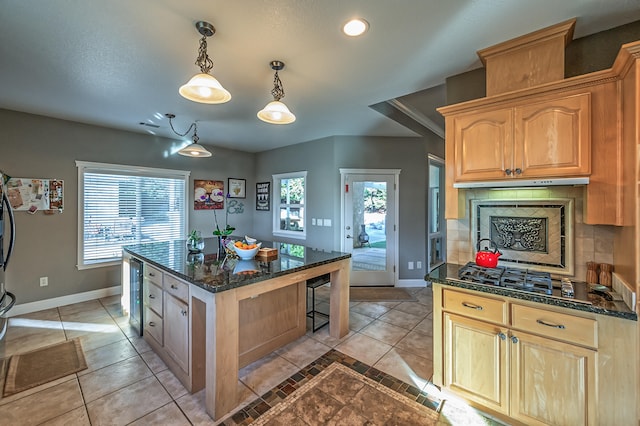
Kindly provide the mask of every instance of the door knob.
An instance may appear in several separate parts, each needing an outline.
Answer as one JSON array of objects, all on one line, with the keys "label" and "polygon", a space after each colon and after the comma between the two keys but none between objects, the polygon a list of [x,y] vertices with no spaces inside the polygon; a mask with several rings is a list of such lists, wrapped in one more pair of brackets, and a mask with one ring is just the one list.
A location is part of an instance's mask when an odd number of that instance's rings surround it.
[{"label": "door knob", "polygon": [[352,228],[350,226],[345,226],[347,227],[344,229],[349,230]]}]

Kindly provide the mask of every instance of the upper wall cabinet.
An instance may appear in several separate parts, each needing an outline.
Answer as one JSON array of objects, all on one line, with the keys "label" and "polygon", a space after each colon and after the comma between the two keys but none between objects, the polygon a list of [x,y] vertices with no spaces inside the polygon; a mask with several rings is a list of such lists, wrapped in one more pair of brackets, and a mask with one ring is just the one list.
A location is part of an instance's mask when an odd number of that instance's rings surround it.
[{"label": "upper wall cabinet", "polygon": [[502,108],[447,116],[447,126],[453,126],[453,139],[447,139],[446,144],[453,144],[453,158],[448,158],[448,163],[455,169],[454,182],[465,182],[483,180],[498,180],[514,178],[540,178],[589,175],[591,170],[590,153],[591,142],[590,121],[590,93],[584,93],[575,95],[545,98]]}]

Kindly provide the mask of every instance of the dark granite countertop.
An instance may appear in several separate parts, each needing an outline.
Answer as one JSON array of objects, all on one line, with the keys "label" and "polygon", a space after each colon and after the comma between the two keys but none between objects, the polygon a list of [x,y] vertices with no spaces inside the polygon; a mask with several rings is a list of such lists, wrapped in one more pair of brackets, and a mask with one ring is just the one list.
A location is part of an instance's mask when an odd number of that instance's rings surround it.
[{"label": "dark granite countertop", "polygon": [[559,297],[496,286],[485,284],[475,283],[458,279],[458,271],[463,265],[447,263],[435,269],[425,276],[425,280],[454,287],[462,288],[502,296],[571,309],[622,318],[637,321],[638,317],[636,313],[630,309],[623,301],[608,301],[602,297],[595,294],[588,293],[588,304],[568,298]]},{"label": "dark granite countertop", "polygon": [[[240,260],[236,258],[222,256],[218,258],[218,238],[204,238],[205,246],[201,253],[191,253],[186,249],[186,240],[130,245],[123,248],[126,252],[171,274],[211,292],[215,293],[270,279],[337,261],[350,258],[352,254],[333,251],[323,251],[296,244],[262,241],[262,247],[273,247],[278,249],[278,259],[266,262],[254,260]],[[231,236],[234,240],[242,239]]]}]

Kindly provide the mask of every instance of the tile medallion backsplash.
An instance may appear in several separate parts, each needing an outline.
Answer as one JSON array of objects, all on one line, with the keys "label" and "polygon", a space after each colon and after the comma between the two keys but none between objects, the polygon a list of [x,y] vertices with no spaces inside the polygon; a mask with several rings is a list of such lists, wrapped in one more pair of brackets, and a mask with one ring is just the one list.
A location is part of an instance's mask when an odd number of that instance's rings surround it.
[{"label": "tile medallion backsplash", "polygon": [[[483,239],[489,239],[495,243],[502,254],[499,265],[539,270],[564,275],[574,275],[573,246],[574,203],[572,199],[518,200],[481,199],[471,201],[470,209],[472,230],[472,245],[477,248],[477,242]],[[487,242],[483,242],[482,249]]]}]

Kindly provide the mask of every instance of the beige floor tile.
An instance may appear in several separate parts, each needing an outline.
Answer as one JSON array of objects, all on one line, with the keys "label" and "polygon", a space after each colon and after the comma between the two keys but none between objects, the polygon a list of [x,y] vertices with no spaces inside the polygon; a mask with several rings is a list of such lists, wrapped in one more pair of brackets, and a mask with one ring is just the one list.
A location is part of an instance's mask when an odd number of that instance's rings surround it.
[{"label": "beige floor tile", "polygon": [[57,307],[61,317],[77,314],[82,312],[99,311],[101,310],[104,311],[104,309],[98,299],[88,301]]},{"label": "beige floor tile", "polygon": [[91,372],[130,358],[138,356],[138,354],[129,341],[125,339],[114,343],[104,346],[89,350],[85,350],[84,353],[88,368],[85,370],[78,372],[79,376],[85,375]]},{"label": "beige floor tile", "polygon": [[359,313],[373,318],[377,318],[392,309],[376,303],[368,302],[362,302],[355,306],[351,311]]},{"label": "beige floor tile", "polygon": [[24,318],[37,320],[50,321],[60,321],[60,314],[58,308],[50,308],[52,309],[47,309],[17,316],[11,318],[19,319],[17,318]]},{"label": "beige floor tile", "polygon": [[[107,346],[120,341],[126,340],[126,337],[118,327],[116,327],[117,331],[112,331],[101,333],[90,333],[77,336],[80,340],[83,350],[87,351],[102,347]],[[70,339],[73,337],[69,337]]]},{"label": "beige floor tile", "polygon": [[11,403],[0,406],[0,420],[2,424],[27,426],[28,425],[35,425],[55,418],[74,409],[84,406],[81,391],[77,380],[69,380],[63,383],[34,394],[18,399]]},{"label": "beige floor tile", "polygon": [[370,365],[374,365],[386,353],[392,348],[392,346],[362,334],[356,334],[334,348],[343,353]]},{"label": "beige floor tile", "polygon": [[428,315],[429,311],[425,309],[425,305],[418,302],[403,302],[395,307],[396,310],[411,314],[422,319]]},{"label": "beige floor tile", "polygon": [[410,352],[418,356],[429,358],[432,358],[433,348],[433,337],[430,335],[426,335],[415,331],[411,331],[402,339],[396,344],[396,348]]},{"label": "beige floor tile", "polygon": [[301,369],[296,365],[273,353],[243,368],[239,372],[240,381],[252,390],[255,394],[261,395],[277,385]]},{"label": "beige floor tile", "polygon": [[332,348],[336,346],[340,343],[346,340],[355,334],[355,332],[351,330],[342,338],[338,339],[334,338],[329,335],[329,326],[322,328],[315,332],[308,331],[306,335],[307,336],[324,344]]},{"label": "beige floor tile", "polygon": [[140,355],[147,365],[152,372],[155,373],[166,370],[168,367],[160,357],[153,351],[149,351],[141,354]]},{"label": "beige floor tile", "polygon": [[374,318],[354,312],[349,312],[349,329],[354,331],[358,331],[360,330],[372,322]]},{"label": "beige floor tile", "polygon": [[53,419],[40,424],[42,426],[89,426],[91,425],[86,408],[84,405],[83,406],[70,411]]},{"label": "beige floor tile", "polygon": [[394,345],[408,334],[408,330],[382,321],[376,320],[358,332],[390,345]]},{"label": "beige floor tile", "polygon": [[394,309],[379,317],[378,319],[385,322],[410,330],[414,328],[423,318],[417,316]]},{"label": "beige floor tile", "polygon": [[[77,377],[75,373],[63,377],[23,391],[6,397],[1,397],[0,401],[0,405],[4,405],[25,397],[31,395],[35,394],[69,381],[77,381]],[[4,380],[0,389],[0,395],[2,394],[1,390],[4,389]]]},{"label": "beige floor tile", "polygon": [[151,371],[140,357],[135,357],[124,361],[114,364],[80,377],[79,378],[83,393],[86,402],[90,402],[109,393],[129,385],[135,382],[153,375]]},{"label": "beige floor tile", "polygon": [[427,335],[432,336],[433,334],[433,322],[432,317],[428,316],[418,324],[413,330],[421,333]]},{"label": "beige floor tile", "polygon": [[188,394],[188,391],[171,371],[168,369],[155,374],[157,378],[173,399],[176,400],[184,395]]},{"label": "beige floor tile", "polygon": [[144,338],[138,335],[133,335],[135,336],[129,336],[128,338],[130,342],[134,347],[139,354],[152,350],[151,346],[144,340]]},{"label": "beige floor tile", "polygon": [[150,413],[130,424],[130,426],[142,426],[146,425],[153,426],[161,425],[182,426],[189,426],[190,423],[184,414],[179,408],[176,403],[173,401]]},{"label": "beige floor tile", "polygon": [[194,394],[188,394],[176,400],[177,404],[193,425],[214,425],[215,423],[206,411],[205,400],[205,391],[204,389]]},{"label": "beige floor tile", "polygon": [[431,358],[424,358],[397,348],[394,348],[387,353],[373,366],[378,369],[397,378],[422,390],[426,386],[433,374],[433,364]]},{"label": "beige floor tile", "polygon": [[332,348],[313,339],[303,336],[303,337],[275,351],[276,353],[300,368],[302,368],[326,353]]},{"label": "beige floor tile", "polygon": [[154,376],[136,382],[114,392],[108,394],[87,404],[87,409],[92,425],[125,425],[146,415],[171,402],[171,398]]}]

